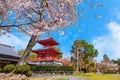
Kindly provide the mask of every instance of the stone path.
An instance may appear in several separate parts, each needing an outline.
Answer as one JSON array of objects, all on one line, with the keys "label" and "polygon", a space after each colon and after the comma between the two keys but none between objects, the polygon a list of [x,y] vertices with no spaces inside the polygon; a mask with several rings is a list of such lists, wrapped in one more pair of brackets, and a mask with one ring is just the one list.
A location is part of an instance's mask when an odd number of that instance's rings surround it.
[{"label": "stone path", "polygon": [[30,79],[26,76],[21,74],[16,74],[12,75],[4,73],[0,73],[0,80],[28,80]]},{"label": "stone path", "polygon": [[45,74],[33,74],[32,78],[33,77],[38,78],[49,78],[47,79],[52,78],[63,78],[69,80],[89,80],[91,79],[79,77],[70,75],[57,75]]}]

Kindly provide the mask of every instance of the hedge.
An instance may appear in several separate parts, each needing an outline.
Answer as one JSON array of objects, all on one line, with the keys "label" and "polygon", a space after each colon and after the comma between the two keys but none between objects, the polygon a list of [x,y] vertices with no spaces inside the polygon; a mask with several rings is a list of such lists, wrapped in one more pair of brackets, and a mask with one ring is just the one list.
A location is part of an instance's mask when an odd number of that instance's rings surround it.
[{"label": "hedge", "polygon": [[31,70],[34,71],[74,71],[75,70],[73,66],[31,66]]}]

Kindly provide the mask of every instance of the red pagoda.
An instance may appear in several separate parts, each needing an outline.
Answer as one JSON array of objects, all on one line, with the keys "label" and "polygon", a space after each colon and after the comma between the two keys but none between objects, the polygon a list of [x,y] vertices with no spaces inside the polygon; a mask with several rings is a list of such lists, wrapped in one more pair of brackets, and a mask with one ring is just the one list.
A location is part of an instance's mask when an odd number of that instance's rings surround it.
[{"label": "red pagoda", "polygon": [[61,66],[65,65],[68,66],[72,66],[72,64],[68,61],[64,59],[65,60],[59,59],[57,57],[58,55],[63,53],[57,51],[52,47],[55,46],[59,45],[58,41],[57,43],[53,38],[46,38],[48,39],[38,40],[37,42],[45,47],[43,49],[33,50],[31,51],[33,52],[39,55],[37,56],[39,57],[30,59],[30,62],[32,62],[32,64],[37,65],[46,65]]}]

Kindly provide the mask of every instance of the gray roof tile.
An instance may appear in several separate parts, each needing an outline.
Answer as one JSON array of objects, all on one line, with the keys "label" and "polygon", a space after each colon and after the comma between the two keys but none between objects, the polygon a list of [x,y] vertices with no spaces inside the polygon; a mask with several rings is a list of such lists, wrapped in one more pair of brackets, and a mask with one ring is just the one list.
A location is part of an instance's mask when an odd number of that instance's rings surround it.
[{"label": "gray roof tile", "polygon": [[18,53],[16,52],[18,51],[15,51],[14,47],[8,45],[2,44],[0,44],[0,54],[7,55],[11,56],[20,57]]}]

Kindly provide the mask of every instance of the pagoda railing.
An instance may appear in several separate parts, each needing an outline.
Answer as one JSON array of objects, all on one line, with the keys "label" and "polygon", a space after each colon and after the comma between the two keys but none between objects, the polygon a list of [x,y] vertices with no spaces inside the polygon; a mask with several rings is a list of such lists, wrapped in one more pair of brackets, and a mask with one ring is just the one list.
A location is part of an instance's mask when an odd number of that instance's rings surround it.
[{"label": "pagoda railing", "polygon": [[72,66],[71,62],[69,62],[69,61],[65,59],[61,59],[49,57],[50,58],[32,58],[28,61],[32,62],[45,61],[53,61],[62,62],[63,64],[68,66]]}]

